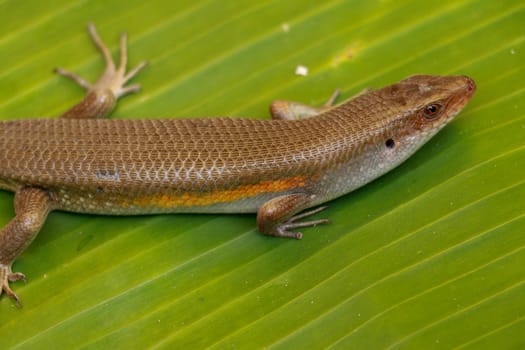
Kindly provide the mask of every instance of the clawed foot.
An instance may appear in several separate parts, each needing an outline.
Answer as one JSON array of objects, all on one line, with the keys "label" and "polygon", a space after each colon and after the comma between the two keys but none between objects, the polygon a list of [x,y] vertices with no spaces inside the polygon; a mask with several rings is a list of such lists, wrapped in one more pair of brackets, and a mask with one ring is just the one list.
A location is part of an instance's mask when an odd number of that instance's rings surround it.
[{"label": "clawed foot", "polygon": [[10,288],[9,283],[21,280],[26,281],[26,278],[24,274],[17,272],[18,273],[13,273],[10,265],[7,265],[0,263],[0,283],[2,283],[0,290],[0,296],[4,292],[10,297],[15,300],[18,307],[21,307],[21,303],[19,298]]},{"label": "clawed foot", "polygon": [[126,73],[127,59],[127,37],[125,33],[122,34],[120,40],[120,60],[118,69],[113,61],[109,50],[104,44],[98,35],[93,24],[89,24],[88,29],[90,35],[93,41],[102,54],[106,64],[106,68],[103,74],[95,84],[91,84],[79,76],[75,74],[60,68],[55,69],[56,73],[72,80],[88,91],[108,89],[112,91],[115,97],[118,98],[126,94],[135,92],[140,90],[140,85],[136,84],[125,86],[127,82],[137,75],[148,63],[144,61],[140,63],[128,73]]},{"label": "clawed foot", "polygon": [[317,225],[330,223],[329,219],[322,219],[303,222],[296,222],[296,221],[315,214],[327,208],[327,206],[323,206],[297,215],[292,217],[286,221],[278,225],[276,229],[277,233],[277,236],[282,237],[293,238],[298,239],[302,239],[303,235],[301,232],[297,232],[289,231],[291,229],[306,227],[312,227]]}]

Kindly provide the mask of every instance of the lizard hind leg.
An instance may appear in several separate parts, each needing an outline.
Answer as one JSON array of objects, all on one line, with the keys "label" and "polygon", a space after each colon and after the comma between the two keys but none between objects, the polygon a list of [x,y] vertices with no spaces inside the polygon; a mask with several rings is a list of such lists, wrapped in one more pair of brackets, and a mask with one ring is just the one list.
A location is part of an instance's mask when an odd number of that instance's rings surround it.
[{"label": "lizard hind leg", "polygon": [[16,215],[9,223],[0,230],[0,294],[5,293],[16,301],[17,305],[20,306],[20,300],[16,294],[10,288],[9,283],[14,281],[25,280],[25,276],[21,272],[13,273],[11,267],[13,262],[19,254],[21,254],[37,235],[45,221],[49,212],[52,210],[52,201],[49,195],[46,191],[39,188],[27,187],[16,192],[14,204]]},{"label": "lizard hind leg", "polygon": [[99,50],[104,59],[106,66],[105,70],[96,83],[92,84],[76,74],[60,68],[56,68],[55,72],[60,75],[72,80],[87,91],[86,97],[79,103],[63,114],[60,118],[101,118],[107,116],[115,106],[118,99],[123,96],[130,93],[136,92],[141,89],[139,84],[125,85],[134,77],[147,65],[146,60],[140,63],[128,72],[126,72],[127,64],[127,37],[125,33],[122,33],[120,39],[120,59],[118,68],[115,64],[107,47],[102,41],[97,32],[94,25],[91,22],[88,26],[88,30],[93,42]]}]

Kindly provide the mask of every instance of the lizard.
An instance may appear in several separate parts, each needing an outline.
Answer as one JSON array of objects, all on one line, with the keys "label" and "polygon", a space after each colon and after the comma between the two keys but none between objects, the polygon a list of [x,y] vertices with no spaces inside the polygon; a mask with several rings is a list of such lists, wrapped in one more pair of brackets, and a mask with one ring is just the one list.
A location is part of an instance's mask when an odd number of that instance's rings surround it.
[{"label": "lizard", "polygon": [[476,83],[467,76],[414,75],[386,87],[367,91],[336,105],[337,92],[320,108],[289,101],[275,101],[270,105],[271,120],[226,117],[169,119],[107,119],[119,98],[140,89],[140,84],[127,85],[146,65],[144,61],[127,73],[127,38],[124,32],[120,39],[120,59],[118,67],[91,23],[88,28],[91,37],[104,59],[106,68],[94,85],[66,70],[56,68],[56,73],[71,79],[87,91],[83,100],[55,119],[33,119],[0,121],[0,189],[14,192],[15,215],[0,231],[0,295],[3,291],[20,305],[20,300],[10,287],[10,282],[27,279],[23,273],[11,271],[13,262],[29,246],[44,224],[49,213],[54,210],[93,214],[122,215],[173,213],[257,213],[256,224],[259,232],[271,236],[301,239],[303,234],[296,229],[329,223],[327,219],[302,220],[325,209],[325,203],[366,184],[397,166],[413,154],[456,116],[467,104],[476,90]]}]

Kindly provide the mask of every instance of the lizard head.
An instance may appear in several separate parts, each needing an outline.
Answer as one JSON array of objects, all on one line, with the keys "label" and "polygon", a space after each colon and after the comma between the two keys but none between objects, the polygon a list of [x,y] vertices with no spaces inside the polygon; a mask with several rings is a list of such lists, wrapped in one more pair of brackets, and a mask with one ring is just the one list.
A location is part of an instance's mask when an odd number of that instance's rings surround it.
[{"label": "lizard head", "polygon": [[380,164],[383,170],[390,169],[404,161],[454,118],[468,104],[476,89],[476,85],[471,78],[464,76],[444,76],[414,75],[395,84],[359,96],[349,102],[350,106],[361,113],[363,119],[358,119],[357,123],[367,122],[370,130],[366,135],[371,154],[376,164]]},{"label": "lizard head", "polygon": [[444,76],[414,75],[395,84],[378,91],[387,102],[391,105],[392,109],[398,117],[402,124],[413,131],[418,130],[422,132],[435,133],[455,117],[466,105],[470,100],[476,89],[475,82],[470,78],[466,76]]},{"label": "lizard head", "polygon": [[382,108],[384,113],[372,113],[379,116],[377,123],[380,131],[376,134],[388,149],[395,152],[399,158],[406,158],[425,143],[459,113],[470,100],[476,89],[475,81],[466,76],[444,76],[414,75],[390,86],[374,91],[369,98],[382,102],[374,104],[374,108]]},{"label": "lizard head", "polygon": [[[475,92],[476,86],[473,80],[465,76],[442,76],[414,75],[395,84],[377,90],[367,91],[318,117],[328,119],[339,135],[344,129],[349,152],[340,152],[346,156],[341,162],[342,166],[339,175],[347,181],[349,188],[356,188],[394,168],[413,154],[459,113],[464,108]],[[332,137],[329,129],[327,128],[326,137]],[[340,139],[335,138],[338,142],[336,147],[341,145]]]}]

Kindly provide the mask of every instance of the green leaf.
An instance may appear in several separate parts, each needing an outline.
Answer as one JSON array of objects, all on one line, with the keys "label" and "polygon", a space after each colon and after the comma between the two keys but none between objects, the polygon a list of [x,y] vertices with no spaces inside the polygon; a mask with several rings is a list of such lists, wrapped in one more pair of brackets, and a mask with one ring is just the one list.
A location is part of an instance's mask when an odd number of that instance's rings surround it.
[{"label": "green leaf", "polygon": [[[4,295],[0,300],[0,349],[71,348],[337,348],[517,348],[525,346],[525,84],[525,4],[521,1],[199,1],[35,1],[0,0],[0,119],[54,117],[79,100],[84,92],[50,72],[56,65],[95,80],[104,64],[88,38],[84,25],[93,20],[104,40],[117,52],[119,31],[128,31],[131,65],[147,58],[151,65],[135,79],[142,84],[143,92],[123,99],[112,117],[125,118],[236,115],[267,118],[267,106],[273,99],[291,99],[319,105],[339,86],[347,98],[367,88],[384,86],[416,73],[469,75],[478,83],[478,92],[463,113],[402,166],[359,190],[328,203],[331,207],[320,215],[333,221],[332,225],[306,229],[303,241],[275,239],[255,233],[255,215],[172,215],[141,217],[105,217],[56,212],[51,214],[38,238],[14,263],[14,270],[24,272],[30,281],[11,285],[25,305],[20,310]],[[0,225],[13,217],[12,193],[0,192]],[[299,64],[309,68],[307,77],[293,74]]]}]

